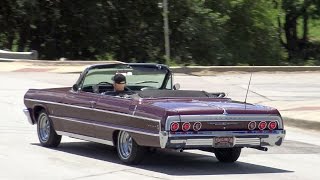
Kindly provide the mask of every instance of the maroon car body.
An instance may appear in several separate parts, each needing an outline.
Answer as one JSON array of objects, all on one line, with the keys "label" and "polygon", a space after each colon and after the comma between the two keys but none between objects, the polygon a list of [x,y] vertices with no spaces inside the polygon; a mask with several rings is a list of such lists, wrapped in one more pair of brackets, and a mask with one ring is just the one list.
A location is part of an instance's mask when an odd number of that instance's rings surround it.
[{"label": "maroon car body", "polygon": [[[41,144],[50,147],[58,146],[63,135],[109,145],[117,147],[119,158],[126,163],[138,163],[149,148],[191,149],[199,149],[214,152],[218,160],[225,162],[233,162],[237,160],[243,147],[247,147],[262,150],[267,150],[267,146],[280,146],[285,136],[282,118],[278,110],[269,107],[234,101],[229,98],[224,97],[224,93],[210,93],[203,91],[176,90],[176,86],[173,85],[173,76],[168,66],[156,64],[124,64],[96,65],[88,67],[81,75],[73,87],[69,87],[46,89],[29,89],[25,95],[24,102],[27,107],[24,111],[31,124],[37,124],[38,136]],[[108,92],[113,91],[109,76],[116,73],[122,73],[127,75],[127,90],[125,94],[117,95]],[[135,82],[130,84],[130,78]],[[137,81],[136,77],[142,81]]]}]

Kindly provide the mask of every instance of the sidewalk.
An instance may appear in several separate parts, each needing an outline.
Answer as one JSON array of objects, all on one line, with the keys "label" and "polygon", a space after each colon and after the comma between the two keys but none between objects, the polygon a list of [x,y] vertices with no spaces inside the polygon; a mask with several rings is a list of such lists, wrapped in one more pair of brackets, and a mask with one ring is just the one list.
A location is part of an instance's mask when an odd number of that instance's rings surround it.
[{"label": "sidewalk", "polygon": [[[249,98],[248,102],[253,103],[261,104],[277,108],[281,113],[286,125],[302,128],[320,130],[320,67],[316,66],[310,67],[306,66],[302,67],[255,67],[254,72],[258,71],[260,69],[264,75],[267,74],[273,75],[277,73],[284,77],[281,82],[271,78],[265,79],[262,75],[259,80],[259,75],[255,75],[256,82],[250,89]],[[223,90],[230,91],[233,99],[238,100],[242,100],[244,91],[245,91],[247,85],[243,84],[241,88],[236,88],[232,84],[239,84],[239,79],[236,79],[241,75],[248,74],[247,70],[254,67],[174,67],[171,70],[178,75],[175,82],[179,82],[183,87],[194,88],[194,84],[189,84],[190,76],[185,75],[193,75],[194,81],[200,83],[200,87],[206,87],[208,82],[213,83],[223,89]],[[118,61],[75,61],[71,62],[67,61],[22,61],[18,62],[0,62],[0,72],[39,72],[62,73],[78,73],[83,71],[85,67],[93,64],[114,63]],[[282,81],[284,83],[302,83],[300,84],[293,85],[292,89],[285,92],[280,92],[288,88],[281,86]],[[264,84],[270,84],[270,88],[266,89],[257,85],[258,81],[262,82],[265,81]],[[291,99],[282,99],[272,98],[282,94],[283,97],[291,97]],[[271,88],[275,83],[279,83],[275,88]],[[259,93],[268,96],[263,98]],[[299,99],[300,96],[306,97],[306,99]],[[228,78],[233,80],[226,82]],[[229,77],[224,77],[225,73]],[[212,89],[213,93],[216,89]]]},{"label": "sidewalk", "polygon": [[286,101],[274,102],[264,103],[264,105],[267,105],[272,107],[276,107],[280,112],[284,120],[286,125],[291,126],[307,129],[309,129],[320,130],[320,99],[312,101],[296,102],[284,102]]}]

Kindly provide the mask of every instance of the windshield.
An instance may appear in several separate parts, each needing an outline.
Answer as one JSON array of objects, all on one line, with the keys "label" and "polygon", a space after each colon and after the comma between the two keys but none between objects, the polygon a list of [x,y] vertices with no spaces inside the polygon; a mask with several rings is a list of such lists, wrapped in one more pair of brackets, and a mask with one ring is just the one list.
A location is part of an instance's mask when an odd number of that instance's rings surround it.
[{"label": "windshield", "polygon": [[171,80],[167,81],[167,84],[164,84],[168,70],[162,66],[152,66],[136,65],[121,64],[115,65],[110,67],[106,66],[97,67],[89,70],[86,75],[82,83],[82,87],[86,87],[95,85],[100,84],[113,84],[112,77],[116,74],[121,73],[126,77],[127,87],[131,88],[134,90],[141,90],[141,88],[148,88],[159,89],[162,87],[170,89],[172,87]]}]

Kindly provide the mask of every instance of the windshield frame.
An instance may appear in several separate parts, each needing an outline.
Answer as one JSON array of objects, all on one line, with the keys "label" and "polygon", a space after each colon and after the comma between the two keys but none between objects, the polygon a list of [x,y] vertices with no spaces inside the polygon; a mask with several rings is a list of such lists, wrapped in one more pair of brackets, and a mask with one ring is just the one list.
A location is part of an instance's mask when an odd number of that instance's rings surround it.
[{"label": "windshield frame", "polygon": [[163,81],[158,89],[168,89],[168,86],[171,91],[173,88],[173,81],[172,83],[173,76],[172,72],[166,65],[153,63],[116,63],[112,64],[98,64],[87,67],[81,74],[79,78],[76,83],[76,84],[79,88],[78,89],[80,92],[83,87],[83,84],[85,79],[90,71],[94,69],[100,69],[115,68],[121,66],[127,66],[133,68],[143,68],[160,69],[165,71],[165,75]]}]

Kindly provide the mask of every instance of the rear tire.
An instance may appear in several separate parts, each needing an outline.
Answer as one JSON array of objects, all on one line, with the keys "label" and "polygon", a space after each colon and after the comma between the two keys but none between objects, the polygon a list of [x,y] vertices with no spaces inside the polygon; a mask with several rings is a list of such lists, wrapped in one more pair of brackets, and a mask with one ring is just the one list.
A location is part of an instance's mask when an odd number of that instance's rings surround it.
[{"label": "rear tire", "polygon": [[60,144],[61,140],[61,135],[57,135],[57,134],[54,129],[52,121],[49,117],[45,111],[41,111],[38,117],[37,124],[37,128],[38,138],[42,146],[47,147],[56,147]]},{"label": "rear tire", "polygon": [[117,152],[120,159],[120,160],[126,164],[137,164],[141,162],[146,151],[146,148],[138,145],[130,135],[129,133],[124,131],[120,131],[117,138]]},{"label": "rear tire", "polygon": [[225,162],[230,163],[237,161],[237,160],[239,157],[241,153],[241,148],[218,148],[214,150],[215,155],[217,159],[221,162]]}]

